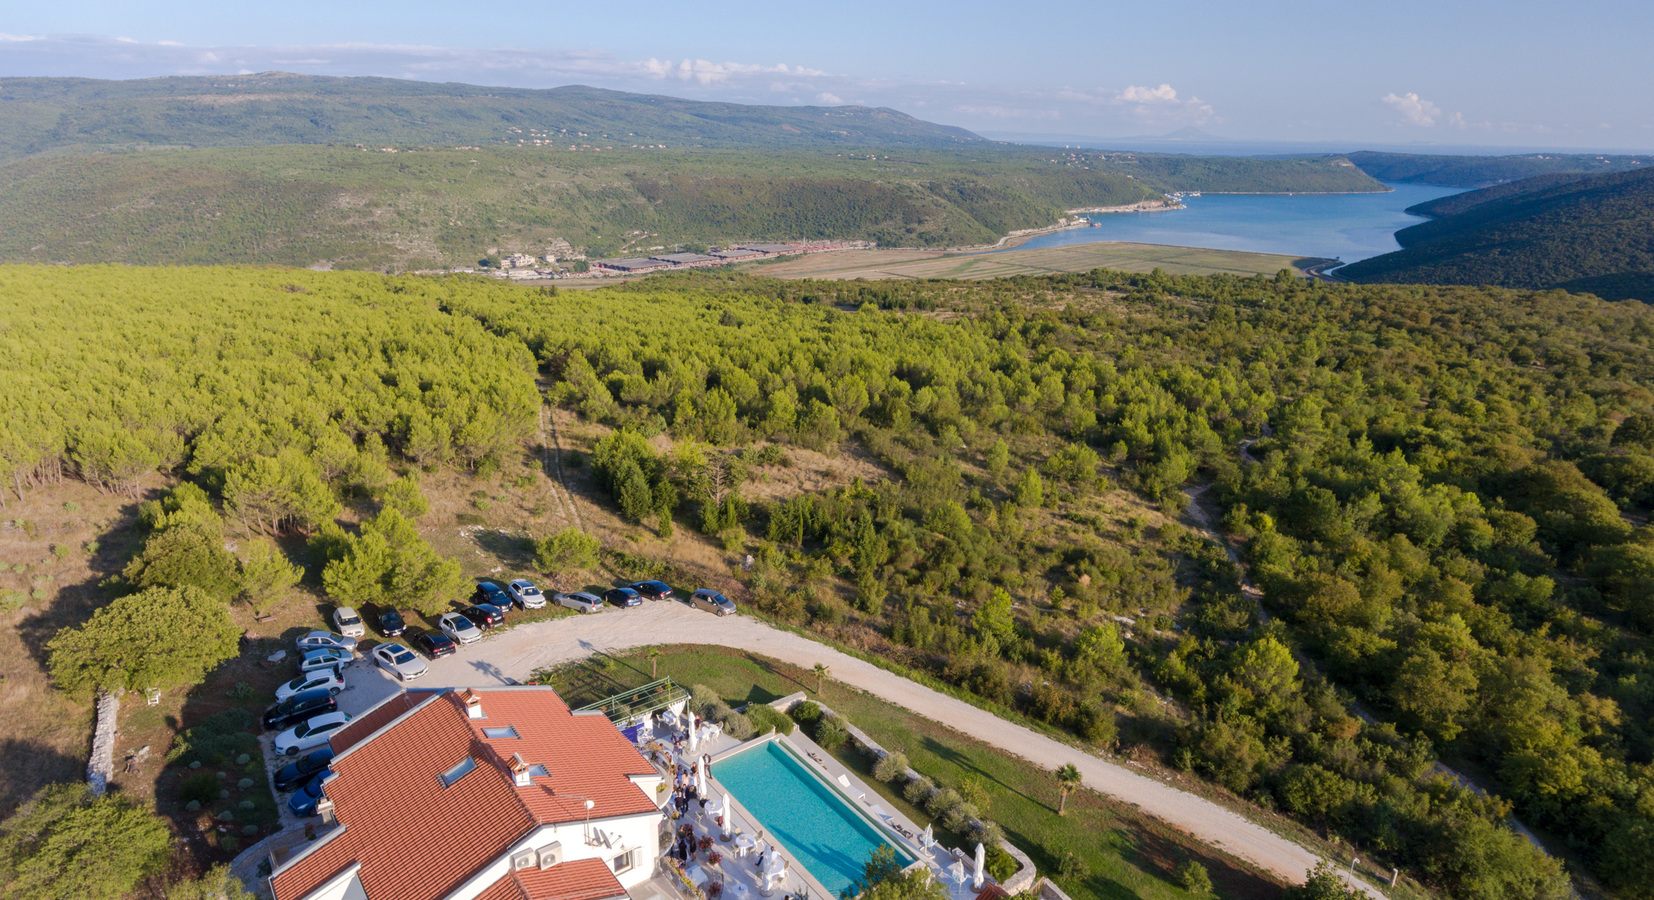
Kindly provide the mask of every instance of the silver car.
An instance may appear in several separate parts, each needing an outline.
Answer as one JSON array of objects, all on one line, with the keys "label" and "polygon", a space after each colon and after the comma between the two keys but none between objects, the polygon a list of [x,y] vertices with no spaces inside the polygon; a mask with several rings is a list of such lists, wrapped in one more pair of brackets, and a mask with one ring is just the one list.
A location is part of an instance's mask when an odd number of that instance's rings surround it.
[{"label": "silver car", "polygon": [[545,607],[546,601],[544,594],[530,581],[523,579],[510,581],[507,587],[507,593],[516,604],[523,609],[539,609]]},{"label": "silver car", "polygon": [[350,654],[353,658],[357,647],[357,641],[353,638],[322,630],[318,630],[307,633],[296,640],[297,649],[302,653],[319,649],[338,649]]},{"label": "silver car", "polygon": [[360,616],[352,607],[339,607],[334,610],[332,617],[334,623],[339,633],[345,637],[354,639],[365,637],[365,624]]},{"label": "silver car", "polygon": [[323,648],[305,652],[299,663],[299,671],[303,674],[338,669],[349,664],[352,660],[352,654],[336,648]]},{"label": "silver car", "polygon": [[278,702],[284,701],[295,694],[314,689],[326,689],[334,695],[344,689],[345,683],[336,666],[329,666],[325,666],[306,671],[298,677],[278,687],[274,695]]},{"label": "silver car", "polygon": [[604,601],[599,597],[587,592],[559,593],[556,598],[559,605],[584,613],[593,613],[601,611],[604,607]]},{"label": "silver car", "polygon": [[413,680],[425,675],[429,669],[427,663],[411,650],[399,644],[389,643],[376,646],[372,651],[372,655],[377,664],[393,674],[401,681]]},{"label": "silver car", "polygon": [[477,641],[482,637],[483,633],[470,619],[458,613],[448,613],[441,616],[438,621],[439,630],[461,645]]}]

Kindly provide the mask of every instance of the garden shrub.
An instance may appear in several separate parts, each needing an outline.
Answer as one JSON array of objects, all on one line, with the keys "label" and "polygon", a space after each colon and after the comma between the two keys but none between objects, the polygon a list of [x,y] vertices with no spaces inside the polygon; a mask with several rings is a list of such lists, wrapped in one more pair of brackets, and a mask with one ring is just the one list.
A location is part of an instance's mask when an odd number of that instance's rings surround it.
[{"label": "garden shrub", "polygon": [[824,749],[833,750],[845,743],[850,737],[844,720],[837,716],[826,716],[819,721],[815,730],[814,739]]},{"label": "garden shrub", "polygon": [[923,775],[904,786],[903,795],[906,800],[916,806],[922,806],[926,804],[929,798],[936,790],[935,783],[929,778]]},{"label": "garden shrub", "polygon": [[808,731],[812,731],[815,725],[822,717],[822,709],[815,701],[804,701],[793,706],[789,713],[790,717]]},{"label": "garden shrub", "polygon": [[756,703],[746,706],[745,715],[750,721],[756,734],[765,734],[772,730],[785,735],[793,734],[795,727],[794,720],[770,706]]},{"label": "garden shrub", "polygon": [[902,752],[889,752],[874,765],[874,775],[880,781],[890,783],[902,777],[909,765],[908,760]]}]

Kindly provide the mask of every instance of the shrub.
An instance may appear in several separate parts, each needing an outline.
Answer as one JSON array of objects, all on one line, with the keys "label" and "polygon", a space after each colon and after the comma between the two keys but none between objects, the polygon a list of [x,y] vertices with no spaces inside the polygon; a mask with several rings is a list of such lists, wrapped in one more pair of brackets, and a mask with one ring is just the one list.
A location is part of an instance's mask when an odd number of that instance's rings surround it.
[{"label": "shrub", "polygon": [[789,713],[791,718],[807,730],[813,730],[814,725],[822,718],[822,711],[819,705],[813,701],[804,701],[793,706]]},{"label": "shrub", "polygon": [[241,709],[230,709],[211,716],[176,737],[167,755],[167,762],[175,762],[187,758],[192,768],[198,768],[197,763],[221,764],[245,754],[251,759],[250,754],[259,750],[257,738],[244,730],[252,725],[253,714]]},{"label": "shrub", "polygon": [[738,740],[748,740],[754,735],[754,726],[750,719],[744,714],[730,710],[721,721],[726,734]]},{"label": "shrub", "polygon": [[934,782],[929,778],[922,775],[916,779],[909,782],[903,789],[903,796],[910,803],[916,806],[922,806],[926,804],[929,798],[936,790]]},{"label": "shrub", "polygon": [[245,777],[238,780],[237,784],[237,788],[243,790],[252,787],[254,783],[254,779]]},{"label": "shrub", "polygon": [[185,810],[191,812],[199,811],[202,807],[202,802],[198,800],[190,800],[185,805]]},{"label": "shrub", "polygon": [[959,803],[943,811],[941,820],[944,827],[957,834],[965,834],[977,816],[979,811],[974,804],[961,800]]},{"label": "shrub", "polygon": [[577,528],[570,527],[556,533],[536,543],[535,548],[536,565],[543,573],[554,574],[570,571],[588,570],[596,566],[601,545],[595,536],[586,534]]},{"label": "shrub", "polygon": [[956,790],[949,788],[943,788],[932,793],[925,801],[925,808],[932,816],[941,817],[948,811],[964,802]]},{"label": "shrub", "polygon": [[238,803],[238,808],[243,811],[250,811],[254,809],[255,805],[252,800],[243,800]]},{"label": "shrub", "polygon": [[762,704],[749,704],[745,711],[745,717],[751,721],[756,733],[763,734],[773,730],[785,735],[791,735],[795,728],[794,720],[770,706]]},{"label": "shrub", "polygon": [[844,720],[837,716],[828,716],[822,718],[817,724],[814,736],[815,741],[826,750],[833,750],[845,743],[850,737]]},{"label": "shrub", "polygon": [[984,821],[984,826],[996,833],[991,841],[981,835],[982,829],[975,829],[970,839],[984,844],[986,848],[985,869],[991,877],[1002,883],[1020,869],[1020,865],[1016,859],[997,844],[1003,838],[996,823]]},{"label": "shrub", "polygon": [[904,754],[900,752],[889,752],[874,765],[874,775],[878,780],[889,783],[902,777],[910,764]]},{"label": "shrub", "polygon": [[247,824],[242,829],[242,834],[249,836],[256,835],[259,830],[258,826],[254,824]]},{"label": "shrub", "polygon": [[1174,873],[1177,880],[1187,892],[1198,897],[1204,897],[1211,894],[1213,887],[1208,873],[1203,865],[1197,861],[1190,859],[1178,866]]},{"label": "shrub", "polygon": [[717,693],[710,688],[702,684],[691,685],[691,704],[695,710],[702,713],[713,704],[722,702]]}]

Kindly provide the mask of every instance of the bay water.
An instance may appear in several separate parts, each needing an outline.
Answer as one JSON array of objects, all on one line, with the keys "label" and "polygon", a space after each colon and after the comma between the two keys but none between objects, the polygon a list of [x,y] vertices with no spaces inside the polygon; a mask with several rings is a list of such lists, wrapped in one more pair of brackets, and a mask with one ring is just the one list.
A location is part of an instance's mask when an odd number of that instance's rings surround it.
[{"label": "bay water", "polygon": [[1346,263],[1398,250],[1393,233],[1425,219],[1403,212],[1410,205],[1461,192],[1462,188],[1392,183],[1390,192],[1361,194],[1206,194],[1184,197],[1185,208],[1153,212],[1092,214],[1086,217],[1098,226],[1066,230],[1035,237],[1014,249],[1029,249],[1104,241],[1141,243],[1342,259]]}]

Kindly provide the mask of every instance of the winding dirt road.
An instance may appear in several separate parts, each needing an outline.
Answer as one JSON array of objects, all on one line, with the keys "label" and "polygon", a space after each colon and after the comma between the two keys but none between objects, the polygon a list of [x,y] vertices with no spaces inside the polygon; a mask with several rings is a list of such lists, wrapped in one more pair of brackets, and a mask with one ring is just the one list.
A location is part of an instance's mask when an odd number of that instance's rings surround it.
[{"label": "winding dirt road", "polygon": [[[748,617],[718,618],[677,603],[656,601],[631,610],[606,608],[602,613],[522,625],[487,638],[431,665],[430,675],[420,685],[476,685],[526,680],[535,669],[584,658],[598,651],[621,650],[652,644],[708,644],[750,651],[808,669],[819,662],[829,666],[835,681],[870,693],[1051,770],[1072,762],[1081,771],[1086,787],[1134,805],[1205,842],[1299,884],[1319,858],[1309,850],[1203,798],[1178,790],[804,637],[772,627]],[[1356,881],[1371,898],[1384,897],[1372,886]]]}]

